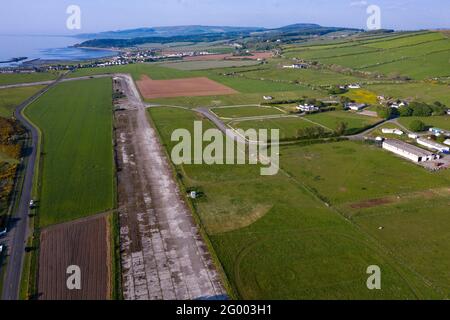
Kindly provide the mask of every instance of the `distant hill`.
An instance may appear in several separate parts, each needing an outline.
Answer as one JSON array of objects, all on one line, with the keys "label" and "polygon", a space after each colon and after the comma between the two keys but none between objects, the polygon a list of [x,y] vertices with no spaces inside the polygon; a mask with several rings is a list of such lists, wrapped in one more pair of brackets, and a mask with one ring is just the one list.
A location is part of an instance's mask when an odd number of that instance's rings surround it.
[{"label": "distant hill", "polygon": [[141,28],[126,30],[112,31],[88,34],[81,34],[76,36],[77,38],[86,39],[129,39],[141,37],[167,37],[188,36],[209,34],[240,33],[242,32],[247,33],[263,31],[265,30],[264,28],[252,27],[240,27],[218,26],[210,26],[193,25],[189,26],[173,26],[161,27]]},{"label": "distant hill", "polygon": [[323,35],[334,32],[343,31],[357,32],[362,30],[356,29],[333,27],[324,27],[317,24],[302,24],[300,23],[272,29],[253,27],[229,27],[207,26],[185,26],[165,27],[143,28],[119,31],[112,31],[95,34],[87,34],[79,35],[78,38],[90,39],[79,44],[80,47],[98,47],[102,48],[113,47],[131,47],[141,45],[147,43],[159,43],[164,44],[178,42],[207,42],[223,40],[235,40],[245,38],[255,39],[261,41],[273,40],[280,38],[291,41],[304,37],[315,35]]}]

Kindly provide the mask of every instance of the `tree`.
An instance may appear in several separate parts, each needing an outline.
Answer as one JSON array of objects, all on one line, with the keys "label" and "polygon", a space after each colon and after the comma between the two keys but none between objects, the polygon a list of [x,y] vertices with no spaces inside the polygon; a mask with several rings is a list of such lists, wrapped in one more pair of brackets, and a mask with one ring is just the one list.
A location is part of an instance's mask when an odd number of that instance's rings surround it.
[{"label": "tree", "polygon": [[339,122],[336,127],[335,131],[336,135],[340,136],[344,135],[348,127],[348,124],[344,122]]},{"label": "tree", "polygon": [[386,119],[390,119],[393,115],[393,109],[389,107],[378,106],[377,109],[377,113],[379,118]]},{"label": "tree", "polygon": [[427,117],[432,115],[433,111],[433,110],[431,107],[424,103],[418,102],[413,102],[409,105],[413,112],[412,116],[423,117]]},{"label": "tree", "polygon": [[403,117],[408,117],[412,116],[413,112],[413,109],[411,107],[407,106],[403,106],[398,109],[399,113],[400,116]]},{"label": "tree", "polygon": [[425,123],[419,120],[413,120],[409,125],[409,129],[412,131],[417,132],[421,132],[426,130],[426,127]]}]

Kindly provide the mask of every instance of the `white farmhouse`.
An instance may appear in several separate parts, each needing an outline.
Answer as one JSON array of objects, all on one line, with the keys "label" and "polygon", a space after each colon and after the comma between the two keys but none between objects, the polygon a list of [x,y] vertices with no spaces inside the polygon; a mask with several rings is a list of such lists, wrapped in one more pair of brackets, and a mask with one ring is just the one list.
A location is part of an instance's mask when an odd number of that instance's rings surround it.
[{"label": "white farmhouse", "polygon": [[385,149],[412,161],[418,163],[422,162],[435,160],[440,158],[440,156],[431,152],[401,141],[399,140],[385,140],[382,145],[383,149]]},{"label": "white farmhouse", "polygon": [[350,89],[359,89],[362,87],[358,84],[352,84],[347,87]]},{"label": "white farmhouse", "polygon": [[418,140],[417,138],[417,143],[430,149],[440,151],[438,152],[449,153],[450,151],[450,147],[441,144],[431,140],[420,138]]},{"label": "white farmhouse", "polygon": [[346,109],[347,108],[354,111],[359,111],[363,109],[368,105],[364,104],[352,103],[347,103],[346,105]]},{"label": "white farmhouse", "polygon": [[313,105],[303,104],[298,106],[297,105],[296,109],[303,112],[315,112],[320,110],[319,107]]}]

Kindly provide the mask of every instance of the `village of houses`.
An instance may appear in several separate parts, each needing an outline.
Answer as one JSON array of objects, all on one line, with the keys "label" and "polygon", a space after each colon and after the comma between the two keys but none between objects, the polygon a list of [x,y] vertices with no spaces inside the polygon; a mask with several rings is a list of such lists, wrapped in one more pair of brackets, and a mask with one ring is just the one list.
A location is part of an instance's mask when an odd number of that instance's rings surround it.
[{"label": "village of houses", "polygon": [[[389,119],[357,136],[366,140],[373,140],[382,148],[396,155],[413,162],[423,167],[433,171],[450,168],[450,131],[445,130],[438,128],[429,128],[428,131],[419,133],[411,132],[405,128],[382,128],[380,132],[384,135],[374,138],[369,135],[377,128],[389,122],[398,123],[393,119]],[[356,112],[370,116],[376,116],[376,112],[372,111],[364,111],[369,105],[362,103],[349,102],[344,104],[344,109],[350,112]],[[396,100],[387,98],[383,96],[378,96],[378,100],[380,104],[391,108],[398,109],[408,105],[407,101]],[[320,107],[313,104],[303,103],[295,107],[299,114],[308,114],[320,112],[322,111]],[[301,64],[286,65],[282,68],[289,69],[303,69],[309,66],[301,62]],[[361,85],[357,84],[351,84],[338,87],[343,90],[354,89],[361,89]],[[442,144],[435,141],[436,137],[445,137],[445,140]],[[327,104],[337,104],[339,101],[321,101]],[[263,96],[264,100],[269,101],[275,98],[271,96]],[[446,112],[450,122],[450,108]]]}]

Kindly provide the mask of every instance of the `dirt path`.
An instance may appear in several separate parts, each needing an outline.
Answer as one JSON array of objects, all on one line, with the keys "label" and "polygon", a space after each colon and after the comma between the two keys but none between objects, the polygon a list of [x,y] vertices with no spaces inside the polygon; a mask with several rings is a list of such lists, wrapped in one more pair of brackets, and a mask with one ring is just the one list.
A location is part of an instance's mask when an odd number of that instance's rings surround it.
[{"label": "dirt path", "polygon": [[153,127],[149,124],[145,107],[131,78],[125,75],[117,75],[122,87],[127,87],[125,93],[129,100],[121,104],[129,110],[116,111],[116,148],[118,167],[118,183],[124,296],[128,300],[145,300],[176,299],[185,300],[209,297],[223,297],[225,291],[207,248],[189,209],[183,201],[177,184],[174,179],[172,171],[156,132]]}]

